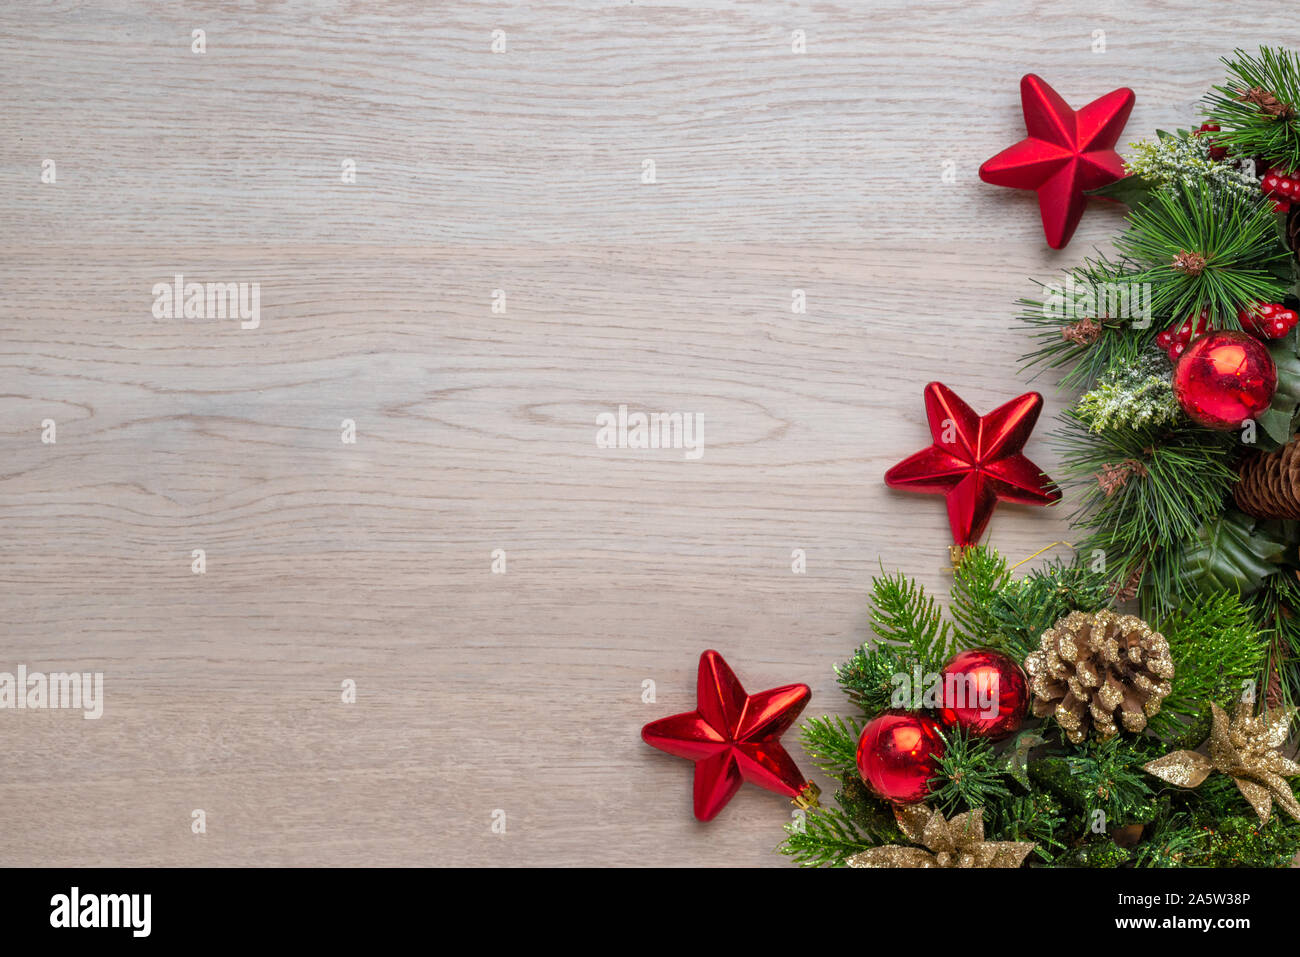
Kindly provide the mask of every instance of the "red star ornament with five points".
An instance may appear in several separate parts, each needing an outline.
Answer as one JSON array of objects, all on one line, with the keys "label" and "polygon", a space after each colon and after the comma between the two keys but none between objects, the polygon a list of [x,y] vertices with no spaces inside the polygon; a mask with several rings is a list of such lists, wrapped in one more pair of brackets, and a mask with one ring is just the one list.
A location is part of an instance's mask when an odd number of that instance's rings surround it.
[{"label": "red star ornament with five points", "polygon": [[721,654],[709,649],[700,656],[697,684],[697,710],[655,720],[642,728],[642,739],[657,749],[695,761],[694,814],[703,822],[715,817],[739,789],[744,780],[790,797],[798,797],[807,789],[812,789],[779,741],[800,714],[811,696],[807,684],[791,684],[748,696]]},{"label": "red star ornament with five points", "polygon": [[1042,78],[1029,73],[1021,79],[1021,100],[1028,137],[986,161],[979,170],[980,179],[991,184],[1036,191],[1047,244],[1058,250],[1070,241],[1088,201],[1084,191],[1100,188],[1125,176],[1122,161],[1114,148],[1132,110],[1135,98],[1132,89],[1119,88],[1074,111]]},{"label": "red star ornament with five points", "polygon": [[954,542],[961,547],[978,543],[998,500],[1032,505],[1048,505],[1060,500],[1061,492],[1022,452],[1041,410],[1042,396],[1035,392],[1027,393],[980,417],[946,385],[933,381],[924,388],[927,416],[934,444],[892,467],[884,477],[889,487],[945,495]]}]

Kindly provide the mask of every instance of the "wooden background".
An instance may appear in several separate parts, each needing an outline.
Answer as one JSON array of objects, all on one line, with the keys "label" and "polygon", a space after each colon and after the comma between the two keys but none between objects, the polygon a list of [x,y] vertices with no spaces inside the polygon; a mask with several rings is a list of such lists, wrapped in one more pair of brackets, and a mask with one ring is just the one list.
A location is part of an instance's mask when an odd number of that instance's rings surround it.
[{"label": "wooden background", "polygon": [[[690,816],[690,766],[639,741],[643,722],[691,707],[699,651],[721,649],[750,690],[803,680],[815,689],[809,713],[848,712],[831,671],[867,635],[865,589],[883,563],[942,588],[948,530],[940,499],[886,491],[882,471],[927,442],[920,389],[941,378],[983,412],[1029,387],[1012,302],[1117,230],[1120,210],[1093,207],[1066,252],[1046,249],[1032,196],[980,184],[978,163],[1023,136],[1016,82],[1035,70],[1076,107],[1122,84],[1138,93],[1125,142],[1196,120],[1195,103],[1233,46],[1298,40],[1285,5],[1121,0],[1095,2],[537,3],[65,2],[0,7],[0,592],[6,628],[0,667],[105,672],[105,717],[94,722],[67,711],[0,711],[0,821],[9,865],[464,864],[775,865],[787,802],[751,786],[708,826]],[[262,324],[153,318],[152,285],[180,272],[190,280],[261,282]],[[618,407],[704,414],[706,454],[597,449],[594,416]],[[990,540],[1015,560],[1067,534],[1067,511],[1001,507]],[[1041,426],[1027,452],[1049,471],[1056,460]],[[792,549],[807,550],[807,574],[791,574]],[[791,314],[794,288],[807,290],[807,314]],[[193,548],[207,550],[206,574],[191,573]],[[344,418],[357,421],[356,445],[339,440]],[[191,833],[192,810],[206,811],[207,834]],[[643,159],[656,161],[657,184],[641,183]],[[493,289],[506,290],[507,314],[491,312]],[[57,421],[57,444],[40,441],[45,418]],[[507,574],[490,573],[496,548],[507,552]],[[791,53],[792,31],[806,31],[807,53]],[[206,31],[206,54],[191,52],[193,29]],[[358,683],[356,704],[340,701],[344,680]],[[45,159],[56,161],[57,183],[40,182]]]}]

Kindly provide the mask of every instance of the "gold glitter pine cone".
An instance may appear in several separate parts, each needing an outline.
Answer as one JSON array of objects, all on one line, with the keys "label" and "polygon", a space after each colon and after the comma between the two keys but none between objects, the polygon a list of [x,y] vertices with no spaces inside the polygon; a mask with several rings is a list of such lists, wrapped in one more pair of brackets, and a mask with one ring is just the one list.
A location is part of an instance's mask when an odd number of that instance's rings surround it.
[{"label": "gold glitter pine cone", "polygon": [[1174,669],[1166,639],[1140,618],[1105,610],[1092,614],[1076,611],[1060,620],[1040,637],[1040,649],[1027,656],[1024,667],[1030,678],[1033,712],[1037,717],[1053,716],[1072,743],[1081,743],[1092,733],[1103,741],[1123,730],[1135,733],[1146,729],[1148,719],[1159,713],[1163,699],[1170,693]]},{"label": "gold glitter pine cone", "polygon": [[1233,496],[1238,508],[1256,518],[1300,520],[1300,435],[1281,448],[1268,453],[1250,456],[1239,467],[1239,479],[1233,489]]}]

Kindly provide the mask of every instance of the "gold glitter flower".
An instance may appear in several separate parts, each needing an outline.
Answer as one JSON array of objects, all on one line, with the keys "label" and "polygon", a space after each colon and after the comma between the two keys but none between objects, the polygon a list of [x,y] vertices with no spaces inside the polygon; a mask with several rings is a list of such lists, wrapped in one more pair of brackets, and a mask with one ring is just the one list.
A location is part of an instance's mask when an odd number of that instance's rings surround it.
[{"label": "gold glitter flower", "polygon": [[956,815],[947,821],[940,811],[920,805],[895,807],[895,815],[899,828],[908,839],[921,846],[888,845],[872,848],[852,856],[846,862],[850,867],[873,868],[1018,868],[1036,845],[1031,842],[997,842],[984,840],[983,808]]},{"label": "gold glitter flower", "polygon": [[1285,777],[1300,775],[1300,765],[1282,755],[1279,750],[1286,742],[1289,728],[1297,709],[1273,709],[1268,715],[1252,716],[1253,707],[1242,700],[1230,722],[1222,708],[1212,704],[1212,722],[1208,757],[1196,751],[1176,751],[1143,765],[1149,773],[1179,787],[1196,788],[1215,770],[1230,775],[1263,824],[1268,822],[1274,800],[1295,819],[1300,820],[1300,805]]}]

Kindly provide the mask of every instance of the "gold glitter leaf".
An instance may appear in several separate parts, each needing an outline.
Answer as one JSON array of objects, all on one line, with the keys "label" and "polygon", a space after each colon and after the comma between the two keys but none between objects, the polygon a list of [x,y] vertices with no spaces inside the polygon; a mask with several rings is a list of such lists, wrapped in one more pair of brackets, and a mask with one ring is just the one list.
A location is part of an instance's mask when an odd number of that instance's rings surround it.
[{"label": "gold glitter leaf", "polygon": [[1194,751],[1179,750],[1143,765],[1145,770],[1167,782],[1183,788],[1195,788],[1205,780],[1215,768],[1210,759]]},{"label": "gold glitter leaf", "polygon": [[1285,777],[1300,774],[1300,765],[1280,753],[1278,749],[1285,743],[1296,709],[1275,709],[1266,716],[1253,716],[1250,702],[1241,701],[1231,721],[1219,705],[1211,704],[1212,724],[1208,745],[1209,757],[1190,751],[1177,751],[1143,765],[1148,772],[1177,786],[1193,788],[1201,784],[1212,770],[1232,776],[1239,790],[1255,811],[1261,823],[1268,823],[1274,801],[1295,819],[1300,820],[1300,805]]}]

